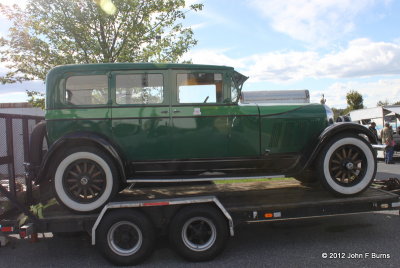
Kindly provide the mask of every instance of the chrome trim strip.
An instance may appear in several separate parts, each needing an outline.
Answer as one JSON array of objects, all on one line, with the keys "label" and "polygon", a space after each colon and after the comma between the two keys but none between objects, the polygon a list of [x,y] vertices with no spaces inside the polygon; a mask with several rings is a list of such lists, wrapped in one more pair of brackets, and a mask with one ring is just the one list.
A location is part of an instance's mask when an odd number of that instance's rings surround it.
[{"label": "chrome trim strip", "polygon": [[194,178],[189,178],[171,179],[165,178],[167,179],[136,179],[130,178],[132,179],[127,179],[127,183],[146,182],[152,183],[159,182],[195,182],[204,181],[225,180],[232,180],[253,179],[262,179],[279,178],[283,178],[286,176],[284,175],[273,175],[271,176],[254,176],[234,177],[214,177]]}]

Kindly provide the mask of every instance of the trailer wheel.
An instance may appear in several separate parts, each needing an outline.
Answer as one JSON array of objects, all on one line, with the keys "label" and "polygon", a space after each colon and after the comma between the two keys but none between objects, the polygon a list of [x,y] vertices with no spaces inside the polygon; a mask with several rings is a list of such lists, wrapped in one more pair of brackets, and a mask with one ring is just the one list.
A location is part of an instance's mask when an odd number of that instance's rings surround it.
[{"label": "trailer wheel", "polygon": [[370,144],[364,139],[356,135],[339,135],[341,136],[334,137],[322,150],[318,164],[318,170],[323,186],[332,193],[339,195],[351,196],[362,192],[371,184],[376,173],[377,163],[375,154]]},{"label": "trailer wheel", "polygon": [[104,152],[96,148],[87,146],[74,148],[61,155],[55,170],[54,181],[54,187],[57,199],[68,208],[77,212],[88,212],[98,210],[111,198],[116,194],[119,189],[117,175],[118,173],[112,159]]},{"label": "trailer wheel", "polygon": [[225,247],[228,236],[228,225],[226,220],[219,210],[211,206],[203,205],[198,205],[194,206],[189,206],[182,209],[175,215],[170,224],[169,237],[170,242],[179,255],[190,261],[206,261],[215,258]]},{"label": "trailer wheel", "polygon": [[155,231],[152,222],[141,212],[130,209],[118,209],[107,214],[102,220],[97,230],[96,241],[97,246],[105,258],[115,265],[134,265],[140,263],[150,256],[154,248],[155,240]]}]

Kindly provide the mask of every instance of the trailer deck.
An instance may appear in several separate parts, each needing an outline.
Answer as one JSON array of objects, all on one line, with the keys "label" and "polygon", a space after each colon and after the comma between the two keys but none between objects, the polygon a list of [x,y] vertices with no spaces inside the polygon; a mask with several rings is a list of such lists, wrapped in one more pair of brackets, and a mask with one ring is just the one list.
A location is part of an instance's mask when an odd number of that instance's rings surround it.
[{"label": "trailer deck", "polygon": [[[6,218],[0,218],[1,230],[6,233],[19,233],[25,236],[32,233],[49,232],[73,232],[86,231],[92,235],[92,244],[98,244],[97,237],[104,233],[104,227],[99,227],[104,222],[112,221],[119,209],[132,209],[118,214],[135,214],[139,213],[141,218],[149,218],[148,224],[154,225],[154,233],[166,233],[174,225],[173,220],[188,206],[199,211],[200,216],[192,215],[193,220],[203,220],[201,205],[206,205],[208,209],[216,211],[224,218],[231,235],[235,234],[233,229],[240,224],[273,221],[293,220],[298,219],[362,213],[387,210],[398,210],[400,206],[400,200],[399,195],[371,187],[361,194],[354,197],[335,197],[322,188],[304,186],[294,180],[288,179],[242,183],[198,185],[189,186],[187,185],[163,187],[144,187],[124,190],[111,202],[106,205],[99,213],[84,215],[75,214],[57,204],[43,210],[43,217],[29,220],[25,226],[19,227],[20,213],[8,214]],[[130,260],[129,258],[115,259],[103,252],[110,261],[116,264],[127,264],[138,263],[140,259]],[[183,257],[196,261],[200,256],[195,248],[190,255]],[[215,255],[211,255],[202,260],[211,259]],[[104,239],[110,239],[103,237],[101,241],[104,249]],[[201,204],[197,208],[192,206]]]},{"label": "trailer deck", "polygon": [[[188,198],[193,199],[204,196],[215,196],[232,216],[235,225],[245,222],[266,221],[271,221],[312,217],[317,217],[395,209],[400,205],[399,195],[389,192],[372,188],[355,197],[335,197],[322,188],[313,188],[301,185],[296,180],[267,181],[240,183],[185,186],[155,187],[145,187],[131,190],[127,189],[118,194],[112,202],[124,203],[129,202],[160,203],[156,201],[178,198]],[[40,224],[36,227],[38,232],[64,232],[89,231],[96,220],[99,214],[80,215],[72,213],[58,204],[43,210],[43,218],[39,219]],[[1,226],[8,226],[12,223],[17,223],[17,213],[9,214],[0,221]]]}]

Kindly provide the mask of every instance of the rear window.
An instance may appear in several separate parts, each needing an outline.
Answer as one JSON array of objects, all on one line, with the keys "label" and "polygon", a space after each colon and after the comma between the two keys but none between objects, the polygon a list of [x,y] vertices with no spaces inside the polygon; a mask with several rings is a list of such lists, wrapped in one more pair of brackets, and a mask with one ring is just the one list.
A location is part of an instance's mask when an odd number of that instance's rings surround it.
[{"label": "rear window", "polygon": [[67,78],[65,89],[65,103],[72,105],[96,105],[107,104],[108,100],[108,79],[107,75],[88,75],[86,76],[72,76]]}]

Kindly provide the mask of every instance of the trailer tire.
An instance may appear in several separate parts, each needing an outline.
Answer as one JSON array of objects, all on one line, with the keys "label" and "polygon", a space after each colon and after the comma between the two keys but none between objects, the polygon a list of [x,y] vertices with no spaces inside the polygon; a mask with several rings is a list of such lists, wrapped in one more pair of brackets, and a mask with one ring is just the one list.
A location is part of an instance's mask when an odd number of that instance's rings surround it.
[{"label": "trailer tire", "polygon": [[325,145],[321,152],[318,163],[318,172],[323,186],[329,191],[336,195],[345,196],[350,196],[358,194],[366,190],[370,184],[371,184],[376,173],[377,165],[376,156],[371,145],[363,138],[357,135],[352,135],[348,134],[335,136]]},{"label": "trailer tire", "polygon": [[183,208],[175,215],[170,224],[169,235],[169,240],[176,252],[187,260],[197,262],[211,260],[221,253],[225,247],[228,237],[228,225],[226,219],[219,210],[209,205],[197,205],[193,206],[188,206]]},{"label": "trailer tire", "polygon": [[[97,148],[88,146],[82,146],[73,148],[60,155],[55,169],[54,178],[54,189],[58,200],[69,209],[78,212],[89,212],[98,210],[113,197],[115,196],[119,189],[119,182],[117,178],[118,172],[112,159],[104,152]],[[66,174],[73,174],[68,176]]]},{"label": "trailer tire", "polygon": [[155,242],[155,230],[152,223],[144,213],[130,209],[118,209],[107,214],[102,220],[97,229],[96,236],[96,245],[105,258],[115,265],[136,265],[148,258],[153,253]]}]

